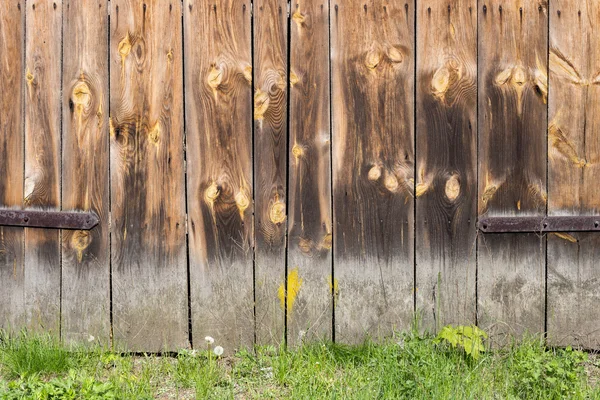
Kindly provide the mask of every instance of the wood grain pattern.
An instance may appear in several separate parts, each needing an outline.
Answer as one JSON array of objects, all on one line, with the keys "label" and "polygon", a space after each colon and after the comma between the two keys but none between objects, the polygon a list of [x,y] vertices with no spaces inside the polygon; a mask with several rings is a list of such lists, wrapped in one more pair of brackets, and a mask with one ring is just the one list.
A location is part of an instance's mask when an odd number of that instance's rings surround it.
[{"label": "wood grain pattern", "polygon": [[204,336],[211,336],[229,352],[238,346],[251,347],[254,339],[253,274],[252,133],[251,8],[250,1],[222,0],[186,0],[184,7],[185,70],[190,72],[185,75],[187,92],[186,105],[189,235],[192,321],[195,347],[203,347]]},{"label": "wood grain pattern", "polygon": [[[332,261],[331,254],[332,242],[330,138],[329,25],[329,3],[321,0],[299,0],[292,3],[292,20],[290,44],[290,134],[289,207],[288,230],[288,272],[287,303],[288,344],[293,345],[304,340],[331,339],[333,307],[332,300]],[[298,274],[294,287],[293,274]]]},{"label": "wood grain pattern", "polygon": [[67,341],[86,342],[92,336],[102,344],[110,343],[110,287],[109,244],[109,197],[108,108],[108,46],[107,42],[108,22],[108,2],[104,0],[67,0],[64,5],[63,28],[65,43],[63,57],[63,116],[62,203],[65,210],[93,210],[100,218],[99,226],[90,231],[63,231],[62,242],[62,310],[61,337]]},{"label": "wood grain pattern", "polygon": [[418,3],[417,16],[417,114],[416,253],[416,307],[421,319],[421,327],[435,331],[448,324],[474,324],[476,308],[476,254],[475,250],[477,201],[477,174],[476,169],[477,147],[477,5],[475,0],[455,0],[450,2],[444,1],[423,1]]},{"label": "wood grain pattern", "polygon": [[111,4],[110,65],[110,88],[111,186],[113,227],[111,236],[114,334],[115,343],[125,345],[131,350],[155,351],[180,349],[188,346],[188,320],[185,222],[185,206],[183,140],[183,100],[181,14],[181,3],[167,0],[149,0],[145,1],[113,0]]},{"label": "wood grain pattern", "polygon": [[[0,207],[14,207],[21,208],[23,203],[24,157],[23,101],[24,97],[24,26],[25,7],[20,0],[0,1],[0,93],[9,94],[0,96],[0,172]],[[17,329],[24,324],[25,313],[23,248],[24,230],[20,228],[0,226],[0,280],[2,287],[0,294],[0,329]]]},{"label": "wood grain pattern", "polygon": [[[62,34],[62,1],[41,0],[27,3],[26,32],[26,69],[25,76],[26,86],[25,109],[25,173],[24,190],[25,206],[31,208],[60,209],[61,145],[61,56]],[[25,228],[25,267],[24,271],[25,291],[24,296],[27,315],[27,327],[34,330],[43,330],[59,335],[61,270],[60,265],[60,231],[52,229],[39,229]]]},{"label": "wood grain pattern", "polygon": [[[600,3],[592,1],[557,0],[550,2],[549,108],[548,146],[549,150],[548,181],[548,214],[557,216],[576,215],[597,215],[600,211],[600,190],[597,183],[600,176],[600,144],[598,131],[600,127],[600,41],[597,31],[600,26]],[[600,349],[600,292],[598,285],[600,274],[596,261],[600,255],[600,236],[596,233],[562,233],[548,238],[548,341],[554,345],[570,345]]]},{"label": "wood grain pattern", "polygon": [[286,0],[258,0],[253,3],[254,21],[254,159],[256,223],[255,232],[255,288],[256,340],[258,344],[279,343],[283,340],[285,333],[285,312],[278,292],[285,279],[285,257],[287,214],[287,191],[286,182],[288,149],[287,136],[287,89],[288,85],[287,60],[288,25]]},{"label": "wood grain pattern", "polygon": [[337,342],[361,342],[365,334],[378,338],[409,326],[413,315],[413,282],[414,220],[413,216],[414,122],[414,2],[372,0],[367,2],[333,2],[332,7],[332,124],[334,200],[334,257],[337,294],[335,313],[335,333]]},{"label": "wood grain pattern", "polygon": [[[509,1],[485,0],[479,9],[479,159],[479,215],[494,216],[519,216],[544,215],[546,204],[546,171],[547,71],[547,2],[534,0],[515,0]],[[482,235],[479,242],[478,270],[479,325],[491,333],[497,343],[501,344],[504,334],[543,333],[545,314],[545,238],[532,234],[508,234]]]}]

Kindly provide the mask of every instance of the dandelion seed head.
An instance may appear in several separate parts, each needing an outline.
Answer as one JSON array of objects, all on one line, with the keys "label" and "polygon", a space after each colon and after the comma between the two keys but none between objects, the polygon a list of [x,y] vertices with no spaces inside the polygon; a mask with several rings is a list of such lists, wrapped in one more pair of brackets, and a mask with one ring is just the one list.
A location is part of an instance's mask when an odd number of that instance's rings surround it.
[{"label": "dandelion seed head", "polygon": [[206,336],[205,339],[205,341],[209,344],[213,344],[215,340],[214,339],[214,338],[210,336]]},{"label": "dandelion seed head", "polygon": [[223,347],[219,346],[216,346],[213,351],[215,355],[220,356],[222,355],[224,351]]}]

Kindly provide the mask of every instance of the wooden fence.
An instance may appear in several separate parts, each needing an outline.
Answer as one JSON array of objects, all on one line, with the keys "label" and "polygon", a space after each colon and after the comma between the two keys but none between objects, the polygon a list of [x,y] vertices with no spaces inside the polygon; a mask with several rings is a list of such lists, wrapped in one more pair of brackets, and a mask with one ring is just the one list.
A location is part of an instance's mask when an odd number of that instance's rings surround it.
[{"label": "wooden fence", "polygon": [[535,233],[479,234],[475,226],[480,216],[588,215],[600,212],[600,140],[600,3],[590,0],[294,0],[74,0],[3,0],[0,4],[0,207],[95,211],[102,222],[92,231],[0,227],[0,327],[50,331],[69,341],[98,341],[141,351],[173,350],[201,344],[208,334],[227,348],[327,338],[352,343],[409,328],[417,314],[422,328],[433,331],[446,324],[478,324],[499,341],[506,334],[547,332],[550,343],[600,348],[600,233]]}]

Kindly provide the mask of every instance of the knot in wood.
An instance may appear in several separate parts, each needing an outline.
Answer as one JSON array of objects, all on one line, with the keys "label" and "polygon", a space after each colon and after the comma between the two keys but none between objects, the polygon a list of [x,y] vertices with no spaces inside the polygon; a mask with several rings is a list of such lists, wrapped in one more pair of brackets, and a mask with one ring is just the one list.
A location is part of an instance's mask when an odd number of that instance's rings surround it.
[{"label": "knot in wood", "polygon": [[240,217],[244,220],[244,214],[245,210],[249,207],[250,203],[249,197],[248,196],[242,188],[235,196],[235,199],[236,205],[240,213]]},{"label": "knot in wood", "polygon": [[519,65],[514,68],[514,70],[512,76],[512,80],[515,85],[519,86],[519,87],[524,85],[527,79],[527,73],[524,67],[520,65]]},{"label": "knot in wood", "polygon": [[298,10],[293,14],[292,18],[299,28],[303,25],[305,20],[305,16]]},{"label": "knot in wood", "polygon": [[222,69],[217,66],[216,64],[212,64],[209,71],[207,79],[208,84],[213,90],[217,90],[222,81],[223,77],[223,73]]},{"label": "knot in wood", "polygon": [[87,248],[91,242],[91,235],[89,231],[78,230],[73,233],[70,243],[73,249],[79,250],[83,250]]},{"label": "knot in wood", "polygon": [[458,176],[459,175],[454,174],[446,181],[445,188],[445,194],[449,201],[455,201],[458,197],[460,193],[460,182]]},{"label": "knot in wood", "polygon": [[429,189],[429,183],[427,182],[421,182],[417,184],[415,190],[415,194],[417,198],[425,194]]},{"label": "knot in wood", "polygon": [[443,98],[448,89],[450,85],[450,71],[448,67],[444,65],[435,72],[432,79],[431,86],[434,97]]},{"label": "knot in wood", "polygon": [[73,232],[70,242],[71,247],[76,251],[78,261],[81,262],[83,258],[83,253],[86,248],[88,248],[92,241],[92,237],[89,231],[76,230],[78,231]]},{"label": "knot in wood", "polygon": [[404,60],[404,55],[401,50],[400,51],[397,47],[391,46],[390,46],[388,50],[387,55],[388,59],[393,63],[400,63]]},{"label": "knot in wood", "polygon": [[137,65],[142,65],[144,61],[146,56],[145,46],[145,42],[143,38],[142,37],[138,37],[135,41],[134,46],[134,53]]},{"label": "knot in wood", "polygon": [[381,168],[377,165],[376,165],[372,167],[371,168],[368,173],[368,179],[371,181],[377,181],[381,176]]},{"label": "knot in wood", "polygon": [[304,151],[303,147],[295,143],[292,149],[292,153],[296,160],[296,161],[304,155]]},{"label": "knot in wood", "polygon": [[495,194],[498,188],[494,185],[489,185],[485,187],[484,192],[482,196],[482,201],[485,205],[486,204],[492,199]]},{"label": "knot in wood", "polygon": [[285,221],[286,215],[285,216],[286,210],[285,203],[279,200],[276,200],[271,206],[271,208],[269,214],[270,219],[272,223],[277,224],[283,223]]},{"label": "knot in wood", "polygon": [[131,50],[132,47],[130,38],[129,33],[119,42],[118,47],[118,51],[122,59],[126,58],[129,54]]},{"label": "knot in wood", "polygon": [[368,51],[365,56],[365,65],[371,70],[373,70],[377,68],[381,61],[381,54],[379,50],[377,49],[373,49],[369,51]]},{"label": "knot in wood", "polygon": [[263,119],[266,112],[269,106],[270,100],[269,94],[259,89],[257,89],[255,93],[254,100],[254,118],[258,120]]},{"label": "knot in wood", "polygon": [[310,254],[312,250],[312,241],[309,239],[301,237],[298,244],[299,248],[302,252],[306,254]]},{"label": "knot in wood", "polygon": [[328,250],[332,248],[332,234],[330,233],[328,233],[324,235],[324,236],[321,243],[321,247],[322,249],[326,249]]},{"label": "knot in wood", "polygon": [[158,143],[160,139],[160,125],[158,121],[157,121],[155,125],[151,128],[148,135],[150,140],[153,144],[158,144]]},{"label": "knot in wood", "polygon": [[72,94],[72,102],[76,105],[77,109],[80,113],[85,109],[89,107],[92,101],[92,96],[90,88],[85,81],[80,81],[73,87]]},{"label": "knot in wood", "polygon": [[26,75],[27,84],[30,86],[32,85],[34,80],[34,76],[29,69],[30,68],[27,68]]},{"label": "knot in wood", "polygon": [[299,78],[292,70],[290,73],[290,84],[292,87],[299,82]]},{"label": "knot in wood", "polygon": [[512,76],[513,73],[512,68],[507,68],[502,71],[496,75],[495,80],[495,84],[499,86],[501,86],[507,83]]},{"label": "knot in wood", "polygon": [[209,186],[205,191],[204,195],[205,199],[206,202],[212,206],[220,194],[220,190],[218,186],[215,182],[212,182]]},{"label": "knot in wood", "polygon": [[398,180],[394,174],[388,171],[385,176],[384,183],[385,187],[391,192],[394,192],[398,190],[399,184]]},{"label": "knot in wood", "polygon": [[249,84],[252,84],[252,66],[248,65],[247,64],[244,68],[243,66],[242,72],[245,79]]}]

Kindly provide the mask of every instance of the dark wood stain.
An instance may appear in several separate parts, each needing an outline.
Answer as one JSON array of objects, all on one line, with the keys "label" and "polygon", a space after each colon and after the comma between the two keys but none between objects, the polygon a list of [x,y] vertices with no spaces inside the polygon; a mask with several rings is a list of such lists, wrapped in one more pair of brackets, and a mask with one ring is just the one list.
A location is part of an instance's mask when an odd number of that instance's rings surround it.
[{"label": "dark wood stain", "polygon": [[157,0],[148,4],[145,12],[139,7],[132,7],[126,0],[111,1],[112,8],[120,7],[121,16],[111,33],[110,50],[111,74],[111,189],[113,226],[112,237],[114,337],[116,342],[126,344],[130,350],[174,350],[188,346],[188,325],[185,240],[185,202],[183,160],[183,98],[181,27],[180,13],[166,15],[162,11],[168,2],[164,0]]},{"label": "dark wood stain", "polygon": [[313,339],[331,339],[333,309],[331,292],[332,270],[331,262],[332,234],[330,133],[329,64],[329,7],[319,7],[320,0],[301,0],[296,5],[296,9],[291,18],[290,130],[289,175],[288,272],[296,270],[302,282],[297,293],[288,291],[288,344],[292,345]]},{"label": "dark wood stain", "polygon": [[[594,215],[600,212],[600,191],[597,184],[600,174],[600,148],[598,139],[600,124],[600,58],[599,41],[596,32],[600,24],[600,5],[596,2],[585,2],[585,6],[572,0],[550,2],[550,32],[549,77],[550,81],[549,110],[548,211],[549,215],[568,216]],[[591,349],[600,347],[600,311],[597,305],[600,298],[598,260],[600,256],[600,234],[595,232],[585,233],[566,232],[548,236],[548,340],[553,346],[573,345]]]},{"label": "dark wood stain", "polygon": [[227,10],[219,15],[212,11],[218,8],[212,1],[199,2],[198,12],[184,14],[185,71],[200,71],[185,76],[188,94],[186,104],[188,180],[188,213],[192,228],[190,232],[190,272],[191,302],[194,342],[200,347],[206,336],[213,336],[228,352],[241,345],[251,346],[254,338],[252,269],[253,259],[252,105],[251,16],[244,12],[236,0],[219,0],[218,10]]},{"label": "dark wood stain", "polygon": [[[492,346],[503,345],[505,336],[548,331],[548,344],[599,348],[599,240],[595,220],[580,217],[600,215],[600,143],[599,139],[600,52],[596,37],[600,4],[570,0],[403,0],[325,1],[248,0],[29,0],[0,1],[0,172],[0,208],[66,210],[93,210],[101,221],[92,231],[0,227],[0,328],[50,331],[68,341],[114,343],[134,351],[162,351],[201,346],[207,335],[228,351],[257,344],[299,344],[306,340],[334,337],[339,343],[360,343],[367,334],[376,339],[409,327],[417,310],[423,330],[475,322],[490,333]],[[528,233],[477,233],[476,223],[496,223],[487,218],[515,218]],[[591,231],[568,231],[556,221]],[[535,227],[547,223],[541,235]]]},{"label": "dark wood stain", "polygon": [[[519,11],[520,2],[516,0],[504,3],[502,15],[490,15],[487,19],[481,18],[479,25],[479,186],[478,203],[479,215],[492,216],[513,216],[543,215],[546,207],[546,169],[547,69],[545,56],[547,47],[547,21],[524,7],[522,23]],[[519,335],[525,331],[538,332],[543,331],[544,317],[545,254],[543,239],[533,234],[506,234],[502,235],[487,235],[479,238],[478,277],[479,312],[478,321],[482,327],[491,329],[494,343],[499,344],[507,333]],[[491,1],[489,6],[493,10],[500,1]]]},{"label": "dark wood stain", "polygon": [[109,230],[109,194],[108,119],[108,54],[107,37],[108,19],[107,12],[96,6],[98,0],[72,1],[67,1],[67,7],[63,17],[63,26],[66,45],[63,49],[63,103],[63,119],[62,202],[64,210],[93,210],[100,219],[99,226],[90,231],[63,231],[62,248],[62,338],[68,341],[85,341],[91,335],[104,344],[110,344],[110,301]]},{"label": "dark wood stain", "polygon": [[420,8],[417,15],[422,17],[417,21],[418,31],[417,141],[416,214],[417,261],[416,285],[417,310],[421,315],[423,327],[435,330],[449,324],[475,323],[475,224],[477,208],[476,143],[477,127],[476,104],[477,95],[476,78],[476,34],[477,20],[467,10],[477,4],[471,0],[455,0],[448,7],[448,17],[444,19],[440,9],[430,18],[425,18],[424,8]]},{"label": "dark wood stain", "polygon": [[[413,267],[413,146],[413,96],[414,36],[412,15],[407,16],[399,3],[375,0],[372,13],[363,14],[352,4],[344,5],[332,21],[333,139],[334,223],[334,250],[335,268],[339,297],[336,301],[335,317],[336,340],[355,343],[366,332],[378,336],[409,321],[412,313],[412,297]],[[387,15],[381,11],[383,3],[387,9]]]},{"label": "dark wood stain", "polygon": [[256,298],[257,344],[278,343],[284,336],[285,316],[278,297],[278,289],[285,279],[285,255],[287,216],[287,189],[286,184],[288,151],[287,134],[287,90],[289,77],[287,73],[287,36],[288,20],[286,14],[278,11],[287,7],[286,0],[259,0],[255,3],[254,24],[254,140],[255,207],[255,278]]},{"label": "dark wood stain", "polygon": [[[21,208],[23,204],[24,156],[23,152],[24,140],[23,117],[24,82],[23,78],[24,34],[24,14],[20,9],[20,3],[15,7],[15,1],[5,1],[0,3],[0,35],[3,39],[0,45],[0,93],[9,94],[0,96],[0,172],[0,205]],[[3,284],[0,293],[0,329],[18,329],[25,325],[26,311],[22,302],[24,287],[24,268],[23,251],[24,230],[20,228],[0,226],[0,280]]]},{"label": "dark wood stain", "polygon": [[[25,106],[25,206],[46,209],[60,209],[60,197],[61,151],[60,98],[55,94],[60,92],[61,55],[62,28],[61,23],[61,13],[53,12],[50,2],[39,3],[35,12],[28,12],[26,20],[27,32],[37,32],[26,37],[26,55],[25,78],[26,91]],[[25,306],[28,317],[27,325],[34,330],[49,331],[58,336],[60,321],[60,267],[60,230],[40,230],[25,228]]]}]

